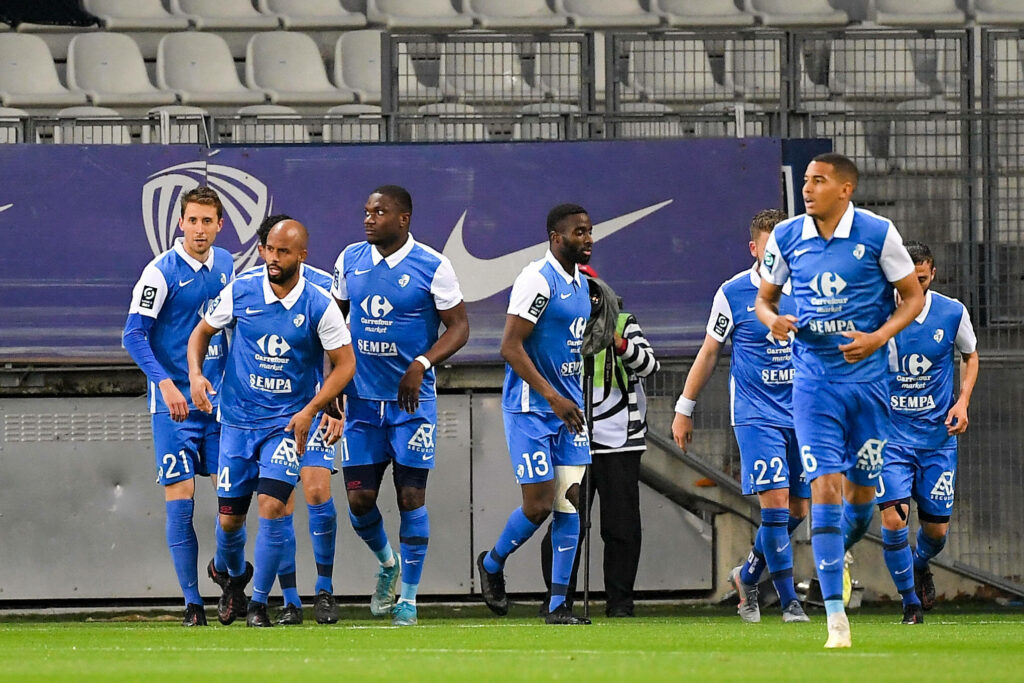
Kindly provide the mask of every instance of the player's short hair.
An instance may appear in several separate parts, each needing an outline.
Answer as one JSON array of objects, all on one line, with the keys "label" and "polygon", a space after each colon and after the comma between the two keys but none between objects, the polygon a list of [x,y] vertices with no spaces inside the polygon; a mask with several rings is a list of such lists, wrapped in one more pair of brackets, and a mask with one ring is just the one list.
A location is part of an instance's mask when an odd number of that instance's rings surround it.
[{"label": "player's short hair", "polygon": [[811,161],[825,163],[832,165],[838,175],[841,179],[852,183],[853,187],[856,188],[859,180],[859,171],[855,163],[847,157],[841,154],[834,152],[830,152],[816,155]]},{"label": "player's short hair", "polygon": [[753,218],[750,225],[750,230],[751,240],[756,240],[759,234],[764,233],[771,233],[775,226],[788,218],[787,213],[783,210],[775,208],[760,210]]},{"label": "player's short hair", "polygon": [[184,218],[185,211],[188,204],[193,203],[209,206],[214,206],[216,210],[218,220],[222,219],[223,215],[223,206],[217,192],[211,188],[206,186],[199,186],[188,192],[183,195],[180,202],[180,209],[181,217]]},{"label": "player's short hair", "polygon": [[294,220],[291,216],[284,214],[277,214],[266,217],[262,222],[257,230],[260,244],[264,246],[266,245],[268,235],[273,226],[282,221],[287,220]]},{"label": "player's short hair", "polygon": [[371,194],[380,194],[388,197],[397,203],[400,210],[402,212],[411,214],[413,209],[413,202],[410,194],[405,188],[395,185],[383,185],[374,189]]},{"label": "player's short hair", "polygon": [[547,232],[549,238],[552,233],[558,232],[559,225],[565,218],[569,216],[588,213],[586,209],[579,205],[570,203],[564,203],[556,206],[549,211],[546,222]]},{"label": "player's short hair", "polygon": [[918,241],[908,240],[904,244],[915,266],[925,263],[929,263],[934,269],[935,263],[933,255],[928,246]]}]

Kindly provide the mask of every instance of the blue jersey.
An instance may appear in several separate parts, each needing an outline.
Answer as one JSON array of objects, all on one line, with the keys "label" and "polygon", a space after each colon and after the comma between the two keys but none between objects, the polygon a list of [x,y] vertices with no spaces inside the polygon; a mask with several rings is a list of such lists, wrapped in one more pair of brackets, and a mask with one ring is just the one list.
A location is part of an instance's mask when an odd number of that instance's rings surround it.
[{"label": "blue jersey", "polygon": [[[511,292],[508,313],[534,323],[534,329],[524,341],[525,351],[542,377],[561,395],[583,406],[581,350],[584,330],[591,308],[588,284],[581,277],[577,267],[571,275],[565,271],[549,250],[544,259],[530,263],[516,279]],[[553,413],[549,403],[535,391],[506,364],[502,404],[503,410],[512,413]]]},{"label": "blue jersey", "polygon": [[[151,413],[168,413],[157,383],[163,378],[158,376],[161,371],[171,379],[184,396],[191,411],[195,409],[190,396],[187,360],[187,342],[193,330],[204,314],[209,304],[233,277],[233,261],[230,252],[218,247],[212,247],[206,261],[200,262],[190,256],[180,242],[172,248],[153,259],[145,268],[133,290],[126,332],[136,325],[149,329],[146,333],[148,344],[158,368],[147,368],[146,363],[139,363],[147,373],[148,402]],[[203,371],[215,389],[219,389],[224,370],[227,349],[224,335],[218,334],[211,339]],[[150,320],[133,320],[134,315]],[[211,399],[216,406],[217,398],[215,394]]]},{"label": "blue jersey", "polygon": [[[413,360],[428,351],[438,340],[441,321],[439,311],[447,310],[461,303],[463,299],[455,273],[448,259],[431,248],[416,242],[410,234],[405,244],[393,254],[383,257],[376,247],[366,242],[352,244],[345,248],[336,260],[332,293],[336,299],[350,301],[349,323],[352,337],[355,341],[356,369],[355,377],[345,390],[348,395],[368,400],[396,401],[399,382]],[[435,400],[435,375],[432,367],[424,373],[420,391],[420,401]]]},{"label": "blue jersey", "polygon": [[[791,343],[777,340],[756,316],[754,304],[760,284],[756,266],[737,274],[721,286],[715,296],[707,328],[707,334],[723,344],[731,336],[732,346],[730,369],[730,404],[732,425],[737,426],[762,423],[780,427],[792,427],[792,386],[793,372]],[[795,307],[786,286],[779,303],[779,314],[795,314]]]},{"label": "blue jersey", "polygon": [[264,272],[257,272],[238,279],[226,287],[205,318],[210,325],[219,329],[230,328],[234,330],[221,396],[220,419],[222,423],[243,429],[264,428],[285,424],[319,392],[324,350],[338,349],[351,341],[339,309],[328,292],[300,277],[295,287],[282,300],[276,296]]},{"label": "blue jersey", "polygon": [[964,354],[974,353],[977,342],[967,310],[961,302],[929,290],[924,308],[914,321],[889,342],[890,376],[890,404],[892,419],[890,442],[922,449],[938,449],[956,445],[956,437],[948,435],[944,421],[954,402],[955,351]]},{"label": "blue jersey", "polygon": [[851,341],[841,333],[855,331],[869,333],[878,329],[892,314],[894,307],[891,284],[914,273],[914,266],[895,227],[890,220],[861,209],[856,209],[850,204],[830,240],[823,240],[811,216],[801,215],[777,225],[769,238],[761,270],[762,278],[781,287],[789,278],[796,309],[798,331],[794,340],[793,361],[796,375],[839,383],[883,381],[888,370],[884,347],[860,362],[847,363],[838,347]]}]

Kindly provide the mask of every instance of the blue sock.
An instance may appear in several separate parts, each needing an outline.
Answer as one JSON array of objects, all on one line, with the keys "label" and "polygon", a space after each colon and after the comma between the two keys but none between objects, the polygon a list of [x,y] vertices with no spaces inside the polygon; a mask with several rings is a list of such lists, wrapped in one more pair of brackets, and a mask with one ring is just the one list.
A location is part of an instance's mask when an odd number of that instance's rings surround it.
[{"label": "blue sock", "polygon": [[317,594],[322,590],[333,595],[333,584],[332,579],[335,554],[337,525],[337,515],[334,500],[330,498],[322,504],[308,505],[308,518],[310,535],[317,569],[317,579],[314,589]]},{"label": "blue sock", "polygon": [[842,530],[844,541],[844,550],[848,550],[864,536],[870,526],[874,508],[874,502],[859,504],[850,504],[844,500],[842,516]]},{"label": "blue sock", "polygon": [[754,544],[748,556],[741,569],[740,576],[742,582],[749,586],[757,585],[766,566],[766,563],[763,546],[763,527],[759,527],[755,537]]},{"label": "blue sock", "polygon": [[844,548],[842,532],[840,526],[843,514],[842,506],[838,504],[812,504],[812,546],[818,578],[828,615],[843,611],[842,599],[843,567]]},{"label": "blue sock", "polygon": [[917,535],[917,545],[913,557],[914,565],[917,570],[922,571],[928,568],[928,564],[931,559],[941,552],[946,543],[946,537],[944,536],[940,539],[933,539],[925,534],[920,528]]},{"label": "blue sock", "polygon": [[882,527],[883,555],[885,563],[902,598],[904,607],[911,604],[921,604],[914,590],[914,577],[912,569],[912,555],[909,545],[909,529],[905,527],[899,530],[892,530]]},{"label": "blue sock", "polygon": [[426,556],[430,532],[429,515],[425,505],[413,510],[400,512],[400,552],[402,559],[402,582],[400,599],[414,604]]},{"label": "blue sock", "polygon": [[284,553],[285,557],[278,569],[278,578],[282,591],[284,605],[293,605],[300,608],[302,604],[301,598],[297,590],[297,583],[294,544],[291,544],[290,553],[287,547]]},{"label": "blue sock", "polygon": [[393,553],[385,531],[381,514],[375,505],[371,511],[361,516],[356,516],[349,508],[349,518],[355,532],[368,546],[382,564],[386,563],[393,559]]},{"label": "blue sock", "polygon": [[761,510],[762,523],[759,535],[763,535],[764,555],[775,587],[783,607],[787,606],[790,602],[797,599],[793,582],[793,552],[788,531],[789,513],[788,508],[766,508]]},{"label": "blue sock", "polygon": [[215,567],[220,571],[226,571],[231,576],[237,577],[245,574],[245,560],[246,528],[244,524],[240,529],[230,532],[223,530],[218,522],[216,529],[216,538],[217,544],[214,561]]},{"label": "blue sock", "polygon": [[193,526],[194,501],[190,499],[166,501],[166,521],[165,528],[167,542],[177,577],[185,599],[186,604],[204,605],[198,589],[198,542]]},{"label": "blue sock", "polygon": [[502,571],[507,557],[524,543],[535,533],[539,526],[532,523],[525,515],[520,507],[511,513],[503,530],[493,548],[485,557],[483,563],[486,572],[495,573]]},{"label": "blue sock", "polygon": [[266,604],[269,593],[272,588],[280,566],[287,563],[287,552],[290,546],[292,553],[291,561],[294,566],[294,532],[292,515],[288,515],[275,519],[259,518],[259,530],[255,545],[254,558],[255,574],[254,572],[252,601]]},{"label": "blue sock", "polygon": [[578,513],[567,513],[555,511],[553,515],[551,540],[552,546],[552,554],[551,597],[549,603],[549,611],[553,611],[565,602],[579,538],[580,524]]}]

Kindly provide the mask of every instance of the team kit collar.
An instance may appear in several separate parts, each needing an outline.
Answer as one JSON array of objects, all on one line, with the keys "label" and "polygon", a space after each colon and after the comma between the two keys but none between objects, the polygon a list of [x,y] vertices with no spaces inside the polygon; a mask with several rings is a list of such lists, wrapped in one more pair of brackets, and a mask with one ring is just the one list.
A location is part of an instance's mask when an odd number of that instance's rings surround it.
[{"label": "team kit collar", "polygon": [[574,264],[574,271],[573,275],[569,275],[558,261],[553,255],[549,248],[545,255],[545,260],[553,266],[555,270],[563,279],[568,284],[574,284],[578,286],[581,284],[578,265]]},{"label": "team kit collar", "polygon": [[201,262],[188,254],[183,245],[181,238],[174,243],[173,250],[194,270],[192,271],[197,272],[204,266],[211,272],[214,265],[214,251],[212,247],[208,252],[207,258],[205,262]]},{"label": "team kit collar", "polygon": [[298,281],[291,291],[283,298],[278,298],[273,291],[265,268],[262,278],[262,285],[265,303],[269,305],[278,302],[287,310],[290,310],[298,300],[304,290],[306,281],[300,271]]},{"label": "team kit collar", "polygon": [[[849,238],[851,232],[854,215],[854,204],[851,202],[841,218],[831,238],[841,238],[845,239]],[[802,232],[801,236],[803,240],[812,239],[820,236],[814,220],[811,216],[805,214],[803,219]]]},{"label": "team kit collar", "polygon": [[[758,271],[760,266],[756,260],[749,271],[750,282],[756,289],[760,289],[761,279]],[[787,295],[791,294],[791,282],[788,278],[782,289],[783,293]]]},{"label": "team kit collar", "polygon": [[929,288],[925,295],[925,303],[920,314],[914,320],[919,324],[923,324],[929,313],[932,302],[932,292]]},{"label": "team kit collar", "polygon": [[411,233],[409,233],[406,243],[398,250],[389,256],[385,257],[381,254],[376,246],[371,247],[371,254],[372,262],[374,266],[378,265],[383,259],[390,268],[395,268],[412,250],[416,243]]}]

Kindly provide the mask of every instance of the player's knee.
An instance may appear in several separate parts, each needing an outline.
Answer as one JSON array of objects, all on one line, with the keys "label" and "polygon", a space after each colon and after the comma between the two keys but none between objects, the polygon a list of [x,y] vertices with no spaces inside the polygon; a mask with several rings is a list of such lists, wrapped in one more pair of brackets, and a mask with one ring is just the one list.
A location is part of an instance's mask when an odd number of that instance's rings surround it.
[{"label": "player's knee", "polygon": [[524,516],[532,523],[536,525],[542,524],[551,514],[553,505],[553,501],[540,499],[535,499],[530,501],[524,501],[522,508]]},{"label": "player's knee", "polygon": [[897,531],[906,527],[908,523],[909,513],[909,499],[901,499],[899,500],[889,501],[879,505],[882,519],[882,526],[887,529]]},{"label": "player's knee", "polygon": [[227,532],[236,532],[244,526],[247,513],[251,503],[252,493],[244,496],[227,498],[228,497],[219,497],[218,502],[219,522],[222,529]]},{"label": "player's knee", "polygon": [[267,478],[260,478],[257,488],[259,513],[262,518],[271,519],[280,518],[286,514],[289,501],[294,491],[294,487],[291,483],[279,480]]},{"label": "player's knee", "polygon": [[556,490],[553,503],[554,510],[564,513],[576,513],[579,508],[579,495],[580,485],[585,472],[585,466],[556,466],[555,471]]},{"label": "player's knee", "polygon": [[400,487],[397,492],[397,500],[400,511],[406,512],[417,509],[425,505],[425,489],[420,488]]},{"label": "player's knee", "polygon": [[348,504],[351,511],[356,517],[361,517],[372,511],[376,505],[377,494],[377,490],[351,490],[347,491]]},{"label": "player's knee", "polygon": [[791,497],[789,503],[789,508],[791,517],[799,519],[803,519],[807,517],[809,513],[809,500],[805,498],[797,498]]},{"label": "player's knee", "polygon": [[311,505],[318,505],[324,503],[331,498],[330,474],[329,471],[323,468],[311,468],[303,471],[302,485],[305,498],[307,503]]},{"label": "player's knee", "polygon": [[397,500],[400,511],[410,511],[422,507],[425,503],[425,490],[430,469],[405,466],[396,461],[393,465],[392,474],[397,496]]}]

